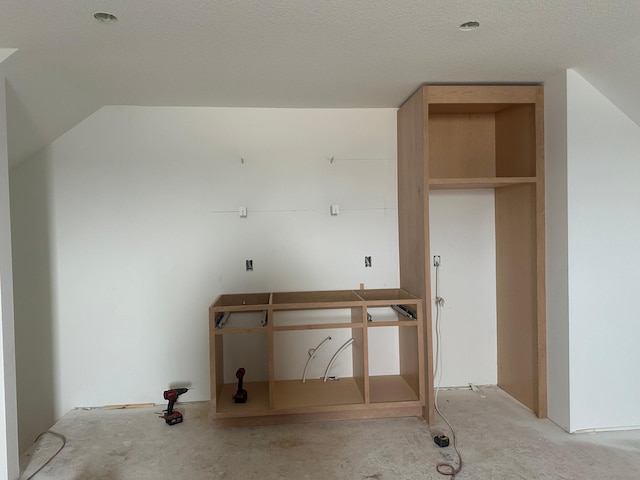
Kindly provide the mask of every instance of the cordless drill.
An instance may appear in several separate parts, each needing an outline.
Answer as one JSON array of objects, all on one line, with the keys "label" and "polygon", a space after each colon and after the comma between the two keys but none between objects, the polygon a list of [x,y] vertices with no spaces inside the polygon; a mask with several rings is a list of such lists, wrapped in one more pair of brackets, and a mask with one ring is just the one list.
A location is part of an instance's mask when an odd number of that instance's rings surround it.
[{"label": "cordless drill", "polygon": [[181,412],[173,409],[174,406],[179,396],[187,392],[189,388],[176,388],[174,389],[166,390],[163,394],[165,400],[168,400],[168,406],[162,417],[168,425],[174,425],[183,421],[183,416]]},{"label": "cordless drill", "polygon": [[243,380],[245,373],[245,368],[239,368],[236,373],[236,377],[238,380],[238,387],[236,392],[231,399],[236,403],[246,403],[248,397],[247,392],[243,387]]}]

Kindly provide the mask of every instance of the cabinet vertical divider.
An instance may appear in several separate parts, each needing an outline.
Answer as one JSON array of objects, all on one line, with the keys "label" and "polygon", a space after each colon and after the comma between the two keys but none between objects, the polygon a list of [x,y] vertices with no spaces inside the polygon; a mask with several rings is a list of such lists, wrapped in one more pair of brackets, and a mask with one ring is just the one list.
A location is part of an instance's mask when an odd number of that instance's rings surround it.
[{"label": "cabinet vertical divider", "polygon": [[361,321],[363,326],[361,330],[362,332],[363,355],[364,373],[364,389],[363,396],[365,405],[370,405],[370,388],[369,365],[369,354],[368,331],[367,312],[368,314],[368,305],[365,304],[361,310]]},{"label": "cabinet vertical divider", "polygon": [[267,318],[268,322],[266,328],[267,328],[268,342],[268,368],[269,376],[268,374],[269,394],[269,409],[275,409],[275,373],[274,350],[274,333],[273,329],[274,317],[274,312],[272,304],[273,296],[272,292],[270,296],[269,307],[267,310]]}]

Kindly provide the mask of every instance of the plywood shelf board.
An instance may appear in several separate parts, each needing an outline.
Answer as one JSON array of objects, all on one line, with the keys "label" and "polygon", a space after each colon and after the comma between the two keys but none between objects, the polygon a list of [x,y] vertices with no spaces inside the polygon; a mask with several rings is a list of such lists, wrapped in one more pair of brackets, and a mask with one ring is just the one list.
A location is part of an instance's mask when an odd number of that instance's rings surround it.
[{"label": "plywood shelf board", "polygon": [[300,380],[276,381],[274,387],[274,409],[279,410],[287,410],[305,407],[320,407],[336,405],[345,405],[364,404],[364,398],[355,379],[351,377],[333,381],[324,382],[320,379],[309,379],[304,383]]},{"label": "plywood shelf board", "polygon": [[217,406],[216,411],[219,413],[231,413],[235,415],[244,415],[247,411],[260,412],[268,411],[270,406],[269,403],[269,382],[246,382],[243,387],[248,393],[247,402],[243,404],[234,403],[232,399],[237,390],[237,384],[224,384],[217,399]]},{"label": "plywood shelf board", "polygon": [[430,189],[470,189],[493,188],[497,188],[514,185],[523,184],[534,184],[538,181],[536,177],[487,177],[483,178],[429,178],[429,185]]},{"label": "plywood shelf board", "polygon": [[418,401],[419,397],[412,387],[400,376],[386,375],[384,376],[370,376],[369,378],[371,393],[371,403],[401,402],[404,401]]}]

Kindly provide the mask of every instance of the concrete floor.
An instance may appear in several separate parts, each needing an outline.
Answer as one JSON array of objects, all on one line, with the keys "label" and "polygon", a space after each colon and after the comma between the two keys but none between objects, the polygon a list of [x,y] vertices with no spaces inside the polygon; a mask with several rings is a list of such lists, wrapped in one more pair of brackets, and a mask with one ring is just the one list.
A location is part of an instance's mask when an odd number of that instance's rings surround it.
[{"label": "concrete floor", "polygon": [[[72,410],[51,429],[67,436],[67,445],[51,463],[35,476],[34,480],[123,480],[204,479],[235,480],[308,479],[313,480],[350,479],[401,480],[408,479],[447,479],[435,471],[436,463],[454,460],[452,447],[442,449],[434,445],[433,435],[444,431],[441,419],[431,428],[417,418],[348,421],[241,428],[215,428],[207,423],[208,403],[193,403],[179,406],[185,415],[184,423],[170,427],[154,414],[163,408],[119,410]],[[439,396],[439,406],[455,427],[465,466],[457,480],[511,479],[640,479],[640,431],[569,435],[548,420],[540,420],[502,391],[493,387],[485,387],[479,394],[468,390],[442,391]],[[56,450],[60,440],[48,435],[21,457],[22,478],[26,479]]]}]

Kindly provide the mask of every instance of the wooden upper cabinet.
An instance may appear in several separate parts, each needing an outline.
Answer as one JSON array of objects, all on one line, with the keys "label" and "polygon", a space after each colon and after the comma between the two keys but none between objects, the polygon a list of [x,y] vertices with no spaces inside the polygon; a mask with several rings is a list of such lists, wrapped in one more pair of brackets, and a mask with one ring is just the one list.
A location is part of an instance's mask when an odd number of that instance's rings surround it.
[{"label": "wooden upper cabinet", "polygon": [[428,175],[430,179],[485,179],[519,177],[533,179],[536,175],[536,105],[541,87],[534,86],[516,87],[497,87],[481,86],[471,87],[449,86],[424,86],[425,108],[428,113],[428,148],[429,168]]}]

